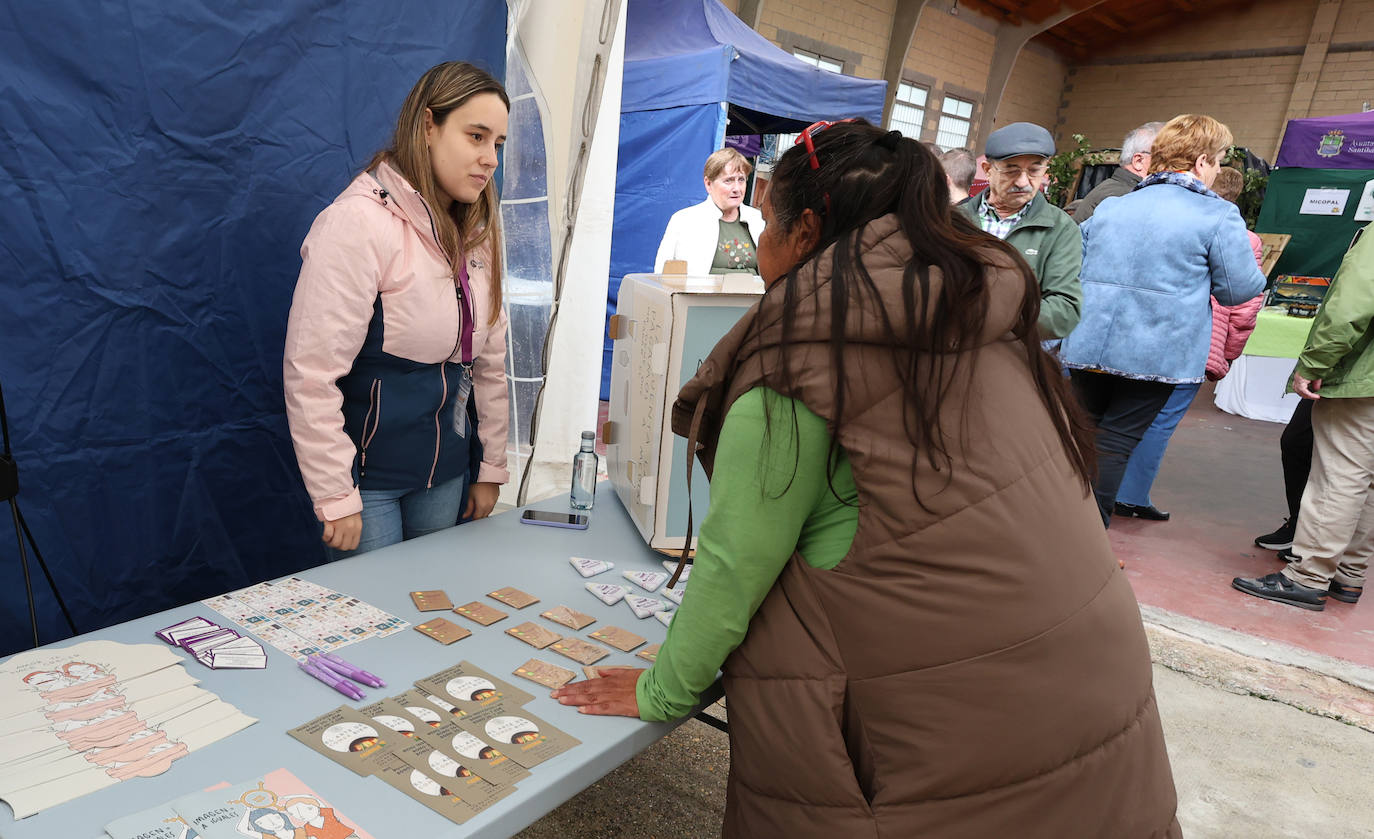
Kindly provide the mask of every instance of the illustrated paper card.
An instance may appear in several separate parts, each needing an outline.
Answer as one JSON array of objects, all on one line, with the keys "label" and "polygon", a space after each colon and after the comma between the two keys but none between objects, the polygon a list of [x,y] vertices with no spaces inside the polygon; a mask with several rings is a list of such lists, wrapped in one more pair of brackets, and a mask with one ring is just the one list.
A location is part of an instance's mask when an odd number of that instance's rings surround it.
[{"label": "illustrated paper card", "polygon": [[482,602],[474,601],[454,608],[453,611],[484,626],[488,626],[507,617],[507,613]]},{"label": "illustrated paper card", "polygon": [[288,734],[317,752],[363,776],[372,775],[376,767],[371,759],[386,749],[392,738],[391,732],[384,726],[346,706],[342,706],[296,728],[289,730]]},{"label": "illustrated paper card", "polygon": [[480,731],[476,731],[471,723],[465,719],[460,724],[507,752],[512,759],[529,769],[577,745],[581,742],[521,708],[515,712],[494,716],[482,722]]},{"label": "illustrated paper card", "polygon": [[614,568],[614,564],[607,561],[597,560],[578,557],[570,557],[569,563],[584,577],[591,577]]},{"label": "illustrated paper card", "polygon": [[425,735],[432,742],[436,740],[446,743],[451,750],[462,758],[475,762],[479,773],[491,783],[512,785],[530,775],[529,771],[519,764],[513,761],[502,751],[456,723],[451,723],[439,731]]},{"label": "illustrated paper card", "polygon": [[[389,700],[396,705],[391,711],[395,714],[398,709],[408,713],[412,719],[431,729],[438,728],[453,716],[461,716],[463,712],[448,702],[437,704],[431,695],[418,689],[413,689]],[[421,727],[416,725],[418,731]]]},{"label": "illustrated paper card", "polygon": [[608,651],[601,647],[576,638],[569,637],[560,640],[551,646],[552,650],[583,665],[593,664],[609,655]]},{"label": "illustrated paper card", "polygon": [[552,689],[561,687],[576,678],[576,672],[552,664],[534,659],[530,659],[515,669],[514,674],[530,680]]},{"label": "illustrated paper card", "polygon": [[517,626],[507,629],[506,633],[538,649],[543,649],[561,639],[562,636],[532,622],[526,622]]},{"label": "illustrated paper card", "polygon": [[429,729],[424,723],[418,721],[403,708],[396,705],[393,700],[383,700],[358,708],[358,712],[398,734],[407,738],[414,738],[418,730]]},{"label": "illustrated paper card", "polygon": [[558,606],[541,613],[541,617],[574,630],[579,630],[595,622],[595,618],[589,615],[572,609],[566,606]]},{"label": "illustrated paper card", "polygon": [[671,623],[675,615],[675,611],[661,611],[654,613],[653,617],[666,627],[671,625]]},{"label": "illustrated paper card", "polygon": [[408,763],[442,785],[446,789],[479,811],[514,792],[514,787],[494,785],[483,778],[465,760],[455,760],[450,756],[433,748],[426,742],[418,740],[404,745],[397,752]]},{"label": "illustrated paper card", "polygon": [[656,661],[657,656],[661,646],[660,644],[653,644],[636,653],[636,656],[652,663]]},{"label": "illustrated paper card", "polygon": [[510,586],[489,592],[487,596],[504,603],[517,609],[521,609],[538,602],[539,598]]},{"label": "illustrated paper card", "polygon": [[462,824],[476,814],[476,810],[458,796],[425,773],[414,768],[400,756],[391,752],[385,752],[376,760],[376,777],[454,823]]},{"label": "illustrated paper card", "polygon": [[471,631],[443,618],[434,618],[415,626],[415,630],[445,645],[451,644],[470,636]]},{"label": "illustrated paper card", "polygon": [[110,839],[195,839],[197,834],[184,819],[180,817],[169,802],[116,820],[105,826],[105,832]]},{"label": "illustrated paper card", "polygon": [[267,837],[285,836],[306,837],[357,837],[361,839],[373,839],[368,833],[286,769],[278,769],[262,777],[243,783],[176,799],[172,804],[179,815],[199,831],[201,839],[239,839],[257,834]]},{"label": "illustrated paper card", "polygon": [[457,665],[415,682],[416,687],[454,703],[459,708],[470,713],[474,710],[482,708],[505,699],[515,705],[522,705],[532,700],[532,695],[500,679],[464,660]]},{"label": "illustrated paper card", "polygon": [[671,588],[664,588],[660,593],[668,600],[678,605],[682,603],[686,588],[680,581],[679,584]]}]

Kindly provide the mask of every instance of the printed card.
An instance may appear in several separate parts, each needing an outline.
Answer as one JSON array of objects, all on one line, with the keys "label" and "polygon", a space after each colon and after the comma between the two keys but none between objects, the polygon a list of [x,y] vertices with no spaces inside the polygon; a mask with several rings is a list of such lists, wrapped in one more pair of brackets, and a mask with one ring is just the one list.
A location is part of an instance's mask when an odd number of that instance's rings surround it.
[{"label": "printed card", "polygon": [[614,564],[610,562],[606,561],[575,557],[570,557],[569,563],[584,577],[590,577],[614,568]]},{"label": "printed card", "polygon": [[687,587],[680,581],[677,585],[671,588],[666,587],[660,592],[664,598],[680,606]]},{"label": "printed card", "polygon": [[435,618],[415,626],[415,630],[445,645],[451,644],[470,636],[471,631],[443,618]]},{"label": "printed card", "polygon": [[541,613],[541,617],[574,630],[579,630],[595,622],[596,619],[591,616],[572,609],[566,606],[558,606]]},{"label": "printed card", "polygon": [[[450,703],[442,701],[426,692],[418,689],[412,689],[389,700],[396,703],[395,707],[407,713],[416,721],[422,723],[431,730],[438,728],[451,718],[463,715],[463,711]],[[418,725],[416,730],[423,730]]]},{"label": "printed card", "polygon": [[493,785],[484,779],[464,760],[456,760],[440,751],[433,748],[425,741],[416,740],[401,745],[397,752],[406,762],[439,783],[446,789],[480,811],[515,791],[513,787]]},{"label": "printed card", "polygon": [[636,656],[650,662],[656,662],[657,655],[661,646],[660,644],[653,644],[636,653]]},{"label": "printed card", "polygon": [[532,695],[500,679],[468,662],[464,661],[441,672],[416,681],[415,686],[449,702],[469,713],[504,700],[513,705],[522,705],[532,700]]},{"label": "printed card", "polygon": [[655,613],[668,608],[666,603],[657,599],[627,593],[625,600],[636,617],[642,619],[650,617]]},{"label": "printed card", "polygon": [[605,649],[577,638],[561,638],[551,646],[552,650],[581,664],[588,665],[593,664],[610,654]]},{"label": "printed card", "polygon": [[669,579],[669,575],[661,572],[645,571],[625,571],[621,574],[627,579],[649,592],[657,590],[663,583]]},{"label": "printed card", "polygon": [[552,664],[534,659],[530,659],[515,669],[514,674],[550,688],[556,688],[560,687],[576,678],[576,672]]},{"label": "printed card", "polygon": [[467,717],[458,723],[503,751],[514,761],[529,769],[579,744],[578,740],[523,709],[493,715],[478,723]]},{"label": "printed card", "polygon": [[451,609],[453,605],[447,594],[441,590],[410,591],[410,596],[418,611],[424,612],[446,610]]},{"label": "printed card", "polygon": [[623,599],[630,590],[628,587],[614,584],[587,583],[585,588],[600,600],[607,605],[613,605]]},{"label": "printed card", "polygon": [[[438,727],[418,732],[417,738],[427,741],[436,749],[450,755],[461,763],[464,759],[473,763],[478,769],[478,773],[492,783],[508,785],[514,784],[530,774],[526,769],[513,761],[499,749],[486,742],[453,719],[447,719]],[[493,713],[505,713],[498,708]]]},{"label": "printed card", "polygon": [[488,592],[487,596],[511,606],[517,609],[521,609],[538,602],[538,598],[513,587],[505,587],[492,592]]},{"label": "printed card", "polygon": [[375,767],[372,759],[385,750],[390,742],[391,734],[386,728],[351,708],[342,706],[296,728],[289,730],[288,734],[317,752],[363,776],[373,775]]},{"label": "printed card", "polygon": [[590,638],[605,643],[614,648],[623,651],[628,652],[645,643],[646,639],[626,630],[612,626],[605,626],[588,634]]},{"label": "printed card", "polygon": [[475,601],[453,608],[454,612],[470,619],[484,626],[488,626],[507,617],[508,613],[504,612],[479,601]]},{"label": "printed card", "polygon": [[419,730],[429,728],[424,723],[419,721],[392,701],[386,699],[358,708],[359,713],[386,727],[397,734],[407,738],[414,738]]},{"label": "printed card", "polygon": [[462,824],[476,814],[476,809],[426,774],[415,769],[399,755],[385,751],[376,761],[376,776],[391,786],[457,824]]},{"label": "printed card", "polygon": [[666,627],[670,625],[675,615],[675,611],[661,611],[654,613],[653,617]]},{"label": "printed card", "polygon": [[532,622],[526,622],[508,629],[506,633],[538,649],[543,649],[559,640],[562,636]]}]

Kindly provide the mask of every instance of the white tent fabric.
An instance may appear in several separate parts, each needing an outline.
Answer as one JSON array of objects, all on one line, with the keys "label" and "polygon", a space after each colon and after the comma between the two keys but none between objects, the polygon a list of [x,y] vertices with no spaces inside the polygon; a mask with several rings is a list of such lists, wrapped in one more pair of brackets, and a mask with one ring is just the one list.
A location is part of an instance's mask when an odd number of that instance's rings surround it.
[{"label": "white tent fabric", "polygon": [[[548,157],[548,200],[552,245],[552,301],[549,331],[543,345],[544,379],[537,405],[518,404],[512,422],[532,424],[531,451],[514,451],[512,483],[503,490],[502,502],[521,503],[566,491],[572,456],[578,448],[581,432],[595,427],[608,278],[624,45],[625,3],[621,0],[590,0],[554,3],[531,0],[509,0],[512,24],[510,50],[527,64],[530,84],[539,100]],[[518,380],[513,383],[515,393],[530,393]],[[527,437],[512,427],[513,444]],[[515,486],[516,468],[522,473],[519,487]],[[512,341],[533,339],[512,335]]]}]

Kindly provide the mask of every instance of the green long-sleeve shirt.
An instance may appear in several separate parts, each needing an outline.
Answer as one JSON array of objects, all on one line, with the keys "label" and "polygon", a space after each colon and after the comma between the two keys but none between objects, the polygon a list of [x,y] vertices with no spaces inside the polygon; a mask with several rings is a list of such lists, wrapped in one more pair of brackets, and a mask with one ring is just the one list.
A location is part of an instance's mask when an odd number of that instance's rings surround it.
[{"label": "green long-sleeve shirt", "polygon": [[743,641],[751,618],[795,551],[811,566],[823,569],[835,568],[848,551],[858,526],[857,494],[849,462],[841,450],[833,482],[826,479],[830,437],[825,421],[801,403],[759,386],[739,397],[727,412],[717,445],[709,511],[701,526],[689,586],[654,664],[638,681],[637,696],[641,719],[652,721],[672,720],[691,712],[701,692],[711,685],[724,660]]}]

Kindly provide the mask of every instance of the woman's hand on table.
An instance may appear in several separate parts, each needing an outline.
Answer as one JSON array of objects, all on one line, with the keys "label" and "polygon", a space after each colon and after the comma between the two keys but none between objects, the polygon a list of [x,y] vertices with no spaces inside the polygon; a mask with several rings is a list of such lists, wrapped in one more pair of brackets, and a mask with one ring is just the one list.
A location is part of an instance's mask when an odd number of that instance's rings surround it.
[{"label": "woman's hand on table", "polygon": [[324,522],[322,534],[322,539],[329,547],[339,550],[348,551],[355,550],[358,546],[360,540],[362,525],[361,513],[356,513],[337,520]]},{"label": "woman's hand on table", "polygon": [[476,482],[471,485],[468,496],[468,502],[463,515],[464,519],[471,520],[489,517],[498,499],[500,488],[498,484],[490,482]]},{"label": "woman's hand on table", "polygon": [[552,691],[551,696],[561,704],[577,706],[580,713],[598,715],[615,715],[639,718],[636,690],[638,680],[645,670],[637,668],[617,668],[600,677],[572,683]]}]

